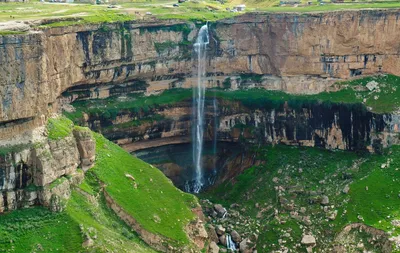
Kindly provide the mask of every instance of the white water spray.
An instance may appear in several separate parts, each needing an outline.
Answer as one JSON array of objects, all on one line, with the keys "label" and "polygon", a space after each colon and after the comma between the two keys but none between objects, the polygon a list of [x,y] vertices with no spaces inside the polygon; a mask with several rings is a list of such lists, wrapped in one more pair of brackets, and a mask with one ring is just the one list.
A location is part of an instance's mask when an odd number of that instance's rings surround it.
[{"label": "white water spray", "polygon": [[201,160],[203,149],[204,123],[204,108],[205,88],[205,84],[203,79],[205,75],[206,61],[206,48],[209,43],[208,27],[206,23],[206,25],[202,26],[200,30],[195,44],[194,45],[195,51],[197,55],[197,86],[193,90],[193,126],[192,131],[193,161],[195,169],[195,182],[193,186],[193,192],[198,193],[204,185],[203,178],[203,174]]},{"label": "white water spray", "polygon": [[227,249],[232,251],[235,252],[236,250],[237,249],[235,244],[232,239],[230,234],[227,234],[226,238],[226,242],[227,246],[226,244]]}]

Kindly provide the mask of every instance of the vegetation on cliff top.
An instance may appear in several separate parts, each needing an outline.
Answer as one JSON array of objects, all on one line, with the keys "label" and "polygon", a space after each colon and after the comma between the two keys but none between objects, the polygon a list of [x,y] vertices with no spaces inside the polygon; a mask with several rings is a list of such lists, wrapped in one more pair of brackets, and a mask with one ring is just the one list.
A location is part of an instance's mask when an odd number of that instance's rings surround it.
[{"label": "vegetation on cliff top", "polygon": [[49,118],[47,126],[48,136],[49,140],[56,140],[64,138],[70,135],[72,132],[74,126],[73,122],[69,119],[65,117],[59,117],[57,118]]},{"label": "vegetation on cliff top", "polygon": [[55,19],[58,18],[81,18],[87,21],[93,21],[94,23],[101,22],[107,22],[124,21],[128,17],[118,18],[121,15],[120,11],[107,9],[106,6],[101,6],[86,4],[76,4],[54,3],[41,3],[38,1],[30,1],[29,3],[15,2],[0,3],[0,22],[4,21],[21,20]]},{"label": "vegetation on cliff top", "polygon": [[148,96],[133,94],[124,99],[120,99],[115,97],[111,97],[106,99],[101,99],[77,101],[72,104],[75,108],[75,112],[64,112],[65,115],[76,123],[79,123],[83,116],[83,112],[89,114],[90,116],[101,117],[105,119],[115,119],[119,113],[128,112],[137,113],[141,112],[145,113],[159,106],[171,104],[181,101],[190,97],[192,94],[191,90],[187,89],[174,89],[165,91],[160,95],[154,95]]},{"label": "vegetation on cliff top", "polygon": [[[333,103],[356,104],[362,104],[366,106],[368,110],[377,113],[390,113],[399,110],[400,106],[400,77],[388,74],[389,75],[381,75],[373,76],[337,83],[340,90],[333,92],[324,92],[312,95],[302,95],[290,94],[280,91],[273,91],[261,89],[244,89],[236,91],[216,91],[216,95],[221,98],[240,101],[246,106],[253,108],[274,107],[279,106],[286,100],[292,107],[300,106],[305,103]],[[366,86],[371,82],[377,82],[377,87],[370,91]],[[256,80],[258,83],[262,80]]]},{"label": "vegetation on cliff top", "polygon": [[[245,171],[235,179],[220,185],[201,196],[209,198],[215,202],[222,203],[226,206],[237,202],[244,214],[253,219],[260,221],[262,225],[257,246],[261,252],[276,250],[280,248],[278,240],[284,238],[284,234],[288,232],[293,240],[285,239],[285,246],[298,252],[295,245],[301,241],[301,227],[317,236],[317,249],[326,249],[327,245],[331,245],[336,234],[347,224],[360,222],[388,232],[393,236],[400,235],[400,229],[390,222],[400,218],[400,146],[394,146],[386,151],[384,155],[357,154],[352,152],[340,151],[334,152],[317,148],[278,146],[261,147],[255,150],[259,159],[264,160],[265,164],[253,167]],[[295,217],[292,212],[297,212],[302,216],[310,216],[311,223],[305,223]],[[324,195],[330,198],[326,210],[322,210],[321,198]],[[327,219],[336,211],[338,216],[333,220]],[[342,192],[349,185],[348,195]],[[300,212],[301,207],[306,209]]]},{"label": "vegetation on cliff top", "polygon": [[[0,22],[5,21],[16,20],[65,19],[46,24],[40,27],[55,27],[94,23],[125,21],[134,19],[141,20],[150,20],[156,17],[159,19],[180,19],[192,21],[213,21],[225,18],[233,17],[241,13],[235,12],[231,12],[230,9],[239,4],[247,4],[246,12],[317,12],[352,9],[381,8],[400,8],[400,3],[396,1],[353,2],[348,0],[344,3],[339,4],[331,3],[326,3],[321,4],[315,0],[310,1],[302,0],[300,5],[290,6],[279,6],[279,0],[267,0],[263,1],[253,0],[231,0],[218,2],[209,0],[203,1],[189,1],[179,4],[179,7],[173,7],[174,2],[163,0],[143,1],[138,1],[119,3],[118,8],[109,9],[106,5],[94,5],[78,3],[42,3],[38,1],[31,1],[28,3],[0,3]],[[0,31],[0,35],[9,35],[14,33],[9,31]],[[151,15],[146,14],[150,11]]]},{"label": "vegetation on cliff top", "polygon": [[[205,96],[238,101],[251,108],[276,108],[282,106],[284,102],[288,102],[289,106],[296,107],[300,107],[305,104],[320,103],[342,103],[350,105],[365,106],[366,109],[376,113],[391,113],[400,109],[400,77],[391,74],[374,76],[338,83],[340,90],[333,92],[324,92],[313,95],[301,95],[291,94],[280,91],[274,91],[262,89],[242,89],[233,91],[220,89],[208,90]],[[74,113],[64,112],[65,115],[76,123],[82,123],[83,113],[87,113],[90,117],[108,119],[115,119],[118,114],[130,113],[139,115],[141,113],[149,116],[151,111],[155,108],[180,102],[191,98],[193,92],[189,89],[173,89],[165,91],[159,95],[143,96],[145,95],[132,95],[123,100],[118,98],[112,97],[105,99],[101,99],[78,101],[72,103],[76,110]],[[377,87],[370,91],[366,86],[371,82],[377,82]],[[230,87],[225,80],[222,85],[225,87]],[[262,77],[256,77],[258,83],[262,81]],[[136,125],[141,123],[140,119],[134,124]]]}]

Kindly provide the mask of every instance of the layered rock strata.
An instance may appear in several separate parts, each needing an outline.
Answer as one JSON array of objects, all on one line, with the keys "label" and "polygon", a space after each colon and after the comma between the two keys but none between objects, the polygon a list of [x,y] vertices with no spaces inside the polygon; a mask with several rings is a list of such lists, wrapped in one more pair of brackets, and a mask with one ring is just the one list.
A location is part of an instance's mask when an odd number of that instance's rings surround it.
[{"label": "layered rock strata", "polygon": [[70,192],[70,185],[79,183],[83,178],[83,171],[77,169],[93,166],[95,155],[95,143],[90,134],[90,130],[81,128],[75,130],[66,137],[55,140],[48,140],[41,142],[28,145],[15,146],[10,150],[4,150],[4,154],[0,155],[0,213],[38,204],[50,207],[53,210],[59,211],[63,209],[63,200],[68,199]]},{"label": "layered rock strata", "polygon": [[[47,116],[58,108],[60,94],[73,87],[77,93],[60,101],[73,100],[78,97],[99,98],[126,92],[141,92],[152,93],[175,87],[190,87],[192,82],[192,41],[197,32],[196,25],[177,21],[170,21],[143,23],[133,21],[124,23],[62,27],[29,32],[21,35],[0,36],[0,139],[15,139],[17,135],[24,134],[29,136],[34,127],[45,124]],[[276,14],[254,13],[215,22],[210,25],[211,39],[207,68],[208,86],[223,86],[225,79],[242,74],[261,74],[265,76],[260,86],[270,89],[276,89],[299,93],[315,93],[336,88],[331,85],[336,80],[382,72],[400,75],[400,64],[398,48],[400,36],[398,20],[399,13],[395,10],[370,10],[307,14]]]}]

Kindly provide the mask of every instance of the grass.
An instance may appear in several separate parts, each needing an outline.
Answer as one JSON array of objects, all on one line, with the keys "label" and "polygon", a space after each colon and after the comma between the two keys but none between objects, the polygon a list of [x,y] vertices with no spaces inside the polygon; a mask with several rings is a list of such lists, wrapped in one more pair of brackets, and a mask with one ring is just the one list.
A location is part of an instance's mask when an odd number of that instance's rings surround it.
[{"label": "grass", "polygon": [[70,135],[72,132],[74,125],[72,121],[65,117],[60,117],[56,118],[50,118],[47,125],[48,137],[51,140],[56,140],[64,138]]},{"label": "grass", "polygon": [[15,35],[21,34],[25,34],[27,32],[19,31],[12,31],[4,30],[6,31],[1,30],[0,32],[0,36]]},{"label": "grass", "polygon": [[[346,215],[342,215],[341,222],[347,223],[359,221],[357,217],[359,214],[364,219],[364,223],[371,226],[387,231],[389,231],[393,228],[390,223],[391,220],[400,218],[400,146],[393,146],[388,155],[383,157],[377,157],[361,167],[361,170],[370,170],[371,172],[365,177],[358,180],[351,184],[351,189],[350,194],[351,198],[347,205],[342,208],[347,211]],[[381,166],[389,160],[391,160],[389,168],[382,169]],[[400,234],[400,228],[393,230],[395,234]]]},{"label": "grass", "polygon": [[[257,10],[269,12],[299,12],[303,13],[318,12],[324,12],[344,10],[371,9],[369,8],[377,9],[381,9],[400,8],[400,2],[395,1],[389,2],[384,2],[374,1],[376,2],[354,3],[348,2],[345,4],[336,4],[326,3],[323,5],[299,6],[301,7],[279,6],[271,6],[261,7],[259,10],[257,7]],[[257,5],[249,5],[254,8]],[[251,7],[248,11],[252,11]]]},{"label": "grass", "polygon": [[119,20],[109,20],[108,17],[117,17],[121,12],[113,9],[109,9],[104,5],[101,6],[88,4],[75,4],[53,3],[41,3],[38,1],[32,1],[28,3],[9,2],[5,3],[0,3],[0,21],[21,20],[36,20],[41,19],[62,18],[81,17],[86,20],[95,22],[104,21],[117,21]]},{"label": "grass", "polygon": [[138,114],[141,112],[145,113],[159,106],[171,104],[181,101],[188,98],[192,95],[191,90],[179,89],[173,89],[162,92],[162,95],[152,95],[147,97],[142,95],[138,96],[130,96],[123,100],[113,97],[105,99],[78,101],[74,102],[73,105],[75,107],[76,111],[72,113],[64,112],[65,115],[76,123],[80,122],[83,116],[83,111],[93,117],[100,117],[106,119],[115,119],[118,114],[130,112],[134,114]]},{"label": "grass", "polygon": [[[240,101],[245,106],[252,108],[279,108],[286,100],[290,106],[296,108],[306,104],[325,103],[328,105],[331,103],[340,103],[359,106],[363,105],[373,112],[378,113],[391,113],[397,111],[400,107],[400,77],[392,75],[379,75],[338,83],[342,90],[334,92],[324,92],[313,95],[302,95],[290,94],[280,91],[273,91],[262,89],[244,89],[235,91],[223,90],[219,89],[206,91],[206,96],[212,97],[215,96],[221,99]],[[123,100],[113,97],[104,99],[77,101],[72,104],[75,107],[76,111],[72,113],[64,112],[67,117],[79,124],[82,120],[84,111],[91,117],[106,119],[115,119],[119,114],[130,113],[139,115],[139,113],[149,114],[154,109],[160,106],[171,105],[191,98],[193,92],[189,89],[171,89],[165,91],[159,95],[152,95],[147,97],[142,95],[129,96],[128,98]],[[370,91],[364,86],[371,81],[376,81],[379,85],[379,90]],[[246,81],[251,80],[257,82],[261,82],[262,78],[258,76],[246,76],[242,75],[242,79]],[[227,82],[223,82],[223,86],[229,86]]]},{"label": "grass", "polygon": [[[190,210],[197,205],[197,201],[194,196],[183,192],[174,187],[170,180],[165,177],[162,172],[146,163],[132,156],[117,145],[107,140],[99,134],[95,134],[96,142],[96,166],[91,170],[99,180],[105,183],[107,193],[127,212],[138,221],[143,228],[151,232],[164,236],[169,239],[172,244],[180,246],[188,245],[189,241],[185,232],[184,228],[195,216]],[[124,175],[129,174],[135,178],[134,182]]]},{"label": "grass", "polygon": [[96,235],[94,246],[89,252],[107,252],[107,250],[112,250],[115,252],[155,252],[147,246],[131,231],[129,227],[122,222],[105,204],[105,199],[100,195],[90,198],[74,190],[68,204],[66,211],[62,213],[53,213],[42,207],[36,207],[27,209],[17,210],[5,215],[0,216],[0,252],[77,252],[88,252],[82,248],[82,244],[86,235],[89,230],[93,238]]},{"label": "grass", "polygon": [[[173,2],[162,0],[156,1],[135,1],[127,3],[118,3],[123,8],[113,9],[108,9],[106,5],[76,4],[50,3],[41,3],[38,1],[32,1],[28,3],[0,3],[0,21],[21,20],[33,20],[62,18],[66,20],[58,21],[40,26],[39,28],[58,27],[85,24],[93,23],[116,22],[122,22],[137,19],[151,19],[155,17],[159,19],[179,19],[191,21],[214,21],[226,18],[231,18],[242,13],[229,12],[226,8],[230,8],[243,3],[247,5],[246,12],[299,12],[303,13],[312,12],[322,12],[340,10],[356,9],[379,8],[400,8],[400,2],[394,1],[380,1],[356,3],[348,1],[343,4],[338,4],[326,3],[320,6],[317,1],[313,0],[313,5],[308,5],[306,0],[302,0],[303,4],[295,7],[291,6],[279,6],[279,0],[267,0],[263,1],[255,0],[236,0],[224,1],[224,4],[214,1],[189,1],[179,4],[179,7],[172,7]],[[8,35],[20,33],[11,31],[1,31],[0,35]],[[151,12],[153,15],[146,15],[146,12]]]},{"label": "grass", "polygon": [[75,221],[66,213],[53,213],[46,209],[41,207],[13,211],[12,213],[0,216],[0,252],[34,252],[42,249],[46,252],[78,252],[82,250],[81,245],[83,241],[80,233],[79,224]]},{"label": "grass", "polygon": [[[95,243],[95,249],[91,252],[105,252],[112,250],[115,252],[136,252],[140,253],[151,252],[155,252],[139,239],[137,235],[123,222],[115,215],[113,211],[106,206],[104,196],[90,186],[88,191],[96,193],[92,196],[96,196],[97,203],[93,203],[93,197],[89,198],[76,190],[72,192],[72,196],[68,203],[67,214],[83,227],[82,231],[83,237],[86,233],[93,237],[96,236]],[[85,184],[89,185],[88,183],[84,181]]]},{"label": "grass", "polygon": [[[255,150],[259,159],[264,160],[265,164],[253,167],[245,171],[235,179],[225,183],[201,195],[202,198],[208,198],[217,203],[222,203],[226,206],[235,203],[240,203],[242,212],[252,219],[258,220],[265,225],[260,231],[260,236],[258,242],[258,249],[263,252],[277,250],[278,241],[288,230],[294,241],[288,241],[287,246],[296,252],[300,250],[294,245],[301,240],[301,231],[298,226],[305,226],[299,221],[290,217],[289,212],[281,200],[282,197],[295,204],[295,208],[306,207],[313,224],[306,226],[313,234],[317,234],[318,244],[316,249],[326,249],[332,242],[336,234],[346,225],[351,223],[360,222],[359,217],[363,217],[365,224],[390,232],[394,235],[400,234],[400,229],[390,224],[392,220],[400,218],[400,183],[400,146],[394,146],[385,152],[385,155],[358,154],[344,151],[333,152],[317,148],[291,147],[279,146],[266,146]],[[336,220],[330,222],[319,204],[312,204],[311,199],[317,198],[323,194],[329,196],[330,204],[339,212]],[[275,208],[279,211],[279,218],[287,223],[278,223],[273,214]],[[350,194],[342,194],[343,187],[350,183]],[[286,190],[278,197],[277,185],[283,186]],[[389,160],[391,161],[389,168],[381,169],[381,165]],[[256,216],[262,207],[266,209],[261,218]],[[274,177],[279,179],[278,183],[273,182]],[[308,194],[316,191],[316,196]],[[257,202],[261,208],[256,207]]]},{"label": "grass", "polygon": [[119,13],[115,11],[104,9],[105,10],[99,9],[101,10],[91,10],[90,15],[81,17],[75,20],[58,21],[38,26],[40,28],[61,27],[66,26],[77,25],[106,23],[121,22],[133,20],[133,17],[125,14]]},{"label": "grass", "polygon": [[[280,91],[270,91],[262,89],[254,89],[234,91],[217,91],[215,96],[226,99],[242,101],[244,105],[253,108],[258,107],[258,108],[266,106],[273,107],[281,106],[282,101],[288,101],[289,105],[296,106],[306,103],[328,103],[363,104],[371,111],[377,113],[389,113],[397,111],[400,107],[400,77],[388,74],[389,75],[382,75],[367,77],[339,83],[341,90],[334,92],[324,92],[313,95],[300,95],[290,94]],[[365,86],[372,81],[376,81],[379,85],[379,90],[369,91]]]}]

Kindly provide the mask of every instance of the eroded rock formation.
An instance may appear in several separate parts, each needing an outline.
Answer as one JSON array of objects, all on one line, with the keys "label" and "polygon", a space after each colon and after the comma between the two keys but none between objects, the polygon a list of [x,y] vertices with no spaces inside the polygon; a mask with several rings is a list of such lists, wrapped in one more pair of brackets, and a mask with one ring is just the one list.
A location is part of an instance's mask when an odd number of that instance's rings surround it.
[{"label": "eroded rock formation", "polygon": [[[90,166],[94,164],[95,147],[93,138],[87,128],[74,129],[74,133],[57,140],[48,140],[30,145],[20,146],[18,150],[11,150],[0,156],[0,212],[9,211],[28,206],[39,204],[47,206],[56,211],[63,210],[62,202],[69,197],[71,184],[79,184],[83,177],[83,172],[77,169],[83,166]],[[85,141],[86,145],[82,146],[82,141]],[[91,154],[89,160],[87,154]]]},{"label": "eroded rock formation", "polygon": [[[151,93],[175,87],[190,87],[192,74],[191,43],[197,30],[196,26],[178,21],[144,23],[131,22],[112,24],[77,26],[34,31],[24,35],[0,36],[0,67],[0,139],[16,139],[17,135],[25,133],[28,137],[35,126],[43,125],[47,116],[59,107],[57,99],[62,92],[74,87],[76,92],[63,101],[86,97],[91,98],[106,97],[120,93],[145,91]],[[207,69],[210,86],[222,86],[225,79],[243,73],[254,73],[267,75],[261,85],[266,88],[305,93],[315,93],[336,88],[331,86],[334,80],[350,78],[354,76],[384,72],[400,75],[398,44],[400,34],[397,11],[369,10],[367,11],[350,11],[314,14],[248,14],[234,18],[219,21],[211,25],[212,40]]]}]

